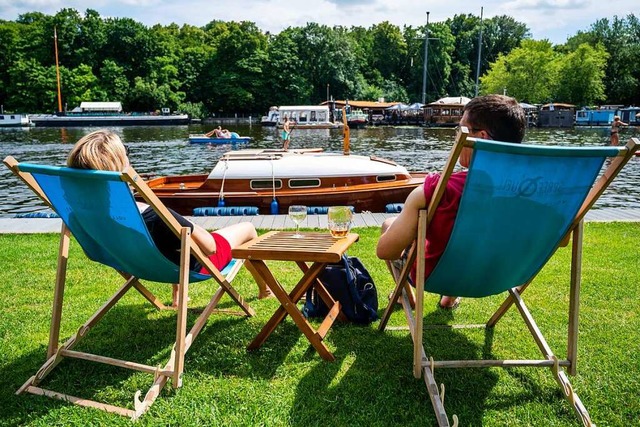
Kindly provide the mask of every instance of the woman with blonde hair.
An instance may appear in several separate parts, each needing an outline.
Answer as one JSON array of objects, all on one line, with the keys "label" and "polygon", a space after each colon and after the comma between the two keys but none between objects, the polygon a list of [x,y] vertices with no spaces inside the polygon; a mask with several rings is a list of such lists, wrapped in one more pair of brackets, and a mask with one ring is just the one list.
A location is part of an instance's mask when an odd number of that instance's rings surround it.
[{"label": "woman with blonde hair", "polygon": [[[72,168],[114,171],[122,171],[130,165],[127,150],[118,135],[108,130],[97,130],[86,135],[77,142],[69,154],[67,160],[67,165]],[[193,240],[220,271],[231,261],[231,249],[236,247],[256,237],[257,233],[253,225],[249,222],[240,223],[225,227],[214,232],[210,233],[202,227],[192,222],[170,209],[169,210],[182,227],[190,227]],[[174,263],[179,264],[181,242],[157,214],[154,209],[145,203],[137,202],[141,215],[154,242],[162,254]],[[190,263],[190,269],[201,272],[206,272],[193,256]],[[265,287],[261,285],[258,297],[263,298],[271,294]],[[172,305],[177,305],[177,285],[174,285]]]}]

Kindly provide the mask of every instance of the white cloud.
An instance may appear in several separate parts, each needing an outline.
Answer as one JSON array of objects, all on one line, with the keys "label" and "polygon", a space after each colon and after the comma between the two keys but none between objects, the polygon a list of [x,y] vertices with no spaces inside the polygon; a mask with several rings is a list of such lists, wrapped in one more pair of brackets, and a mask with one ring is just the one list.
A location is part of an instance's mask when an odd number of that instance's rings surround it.
[{"label": "white cloud", "polygon": [[553,12],[560,9],[563,10],[579,10],[592,6],[592,0],[516,0],[514,1],[505,3],[505,7],[515,10],[547,10]]}]

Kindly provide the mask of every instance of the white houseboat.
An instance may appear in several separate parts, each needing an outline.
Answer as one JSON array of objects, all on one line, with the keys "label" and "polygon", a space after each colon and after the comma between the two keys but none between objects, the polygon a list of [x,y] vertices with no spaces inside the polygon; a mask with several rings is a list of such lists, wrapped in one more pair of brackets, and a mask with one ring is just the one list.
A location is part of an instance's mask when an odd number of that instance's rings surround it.
[{"label": "white houseboat", "polygon": [[266,116],[262,116],[261,121],[261,125],[264,126],[268,127],[272,127],[276,126],[278,122],[279,114],[278,107],[276,106],[271,106]]},{"label": "white houseboat", "polygon": [[32,125],[32,124],[28,115],[18,114],[0,114],[0,127],[26,127]]},{"label": "white houseboat", "polygon": [[283,127],[283,122],[286,116],[289,120],[293,128],[302,129],[329,129],[342,127],[343,123],[331,121],[329,107],[325,105],[302,105],[298,106],[279,106],[278,127]]}]

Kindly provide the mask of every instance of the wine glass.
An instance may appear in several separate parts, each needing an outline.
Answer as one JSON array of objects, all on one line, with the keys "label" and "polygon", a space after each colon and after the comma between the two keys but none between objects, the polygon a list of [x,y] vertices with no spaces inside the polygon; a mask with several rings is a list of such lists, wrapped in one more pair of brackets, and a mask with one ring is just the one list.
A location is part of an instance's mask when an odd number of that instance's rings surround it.
[{"label": "wine glass", "polygon": [[288,210],[288,214],[291,219],[296,225],[296,229],[295,233],[292,237],[297,238],[301,238],[304,236],[298,233],[299,228],[299,224],[306,218],[307,214],[307,207],[303,205],[291,205]]}]

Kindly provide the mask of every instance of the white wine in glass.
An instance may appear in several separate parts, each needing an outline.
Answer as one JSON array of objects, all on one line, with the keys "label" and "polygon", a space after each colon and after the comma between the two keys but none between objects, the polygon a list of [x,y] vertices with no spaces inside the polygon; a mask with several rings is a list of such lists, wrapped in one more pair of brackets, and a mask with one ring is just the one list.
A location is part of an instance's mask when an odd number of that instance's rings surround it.
[{"label": "white wine in glass", "polygon": [[303,205],[291,205],[288,210],[288,214],[291,219],[296,225],[296,232],[292,237],[297,238],[301,238],[304,236],[299,233],[299,224],[306,218],[307,214],[307,207]]}]

